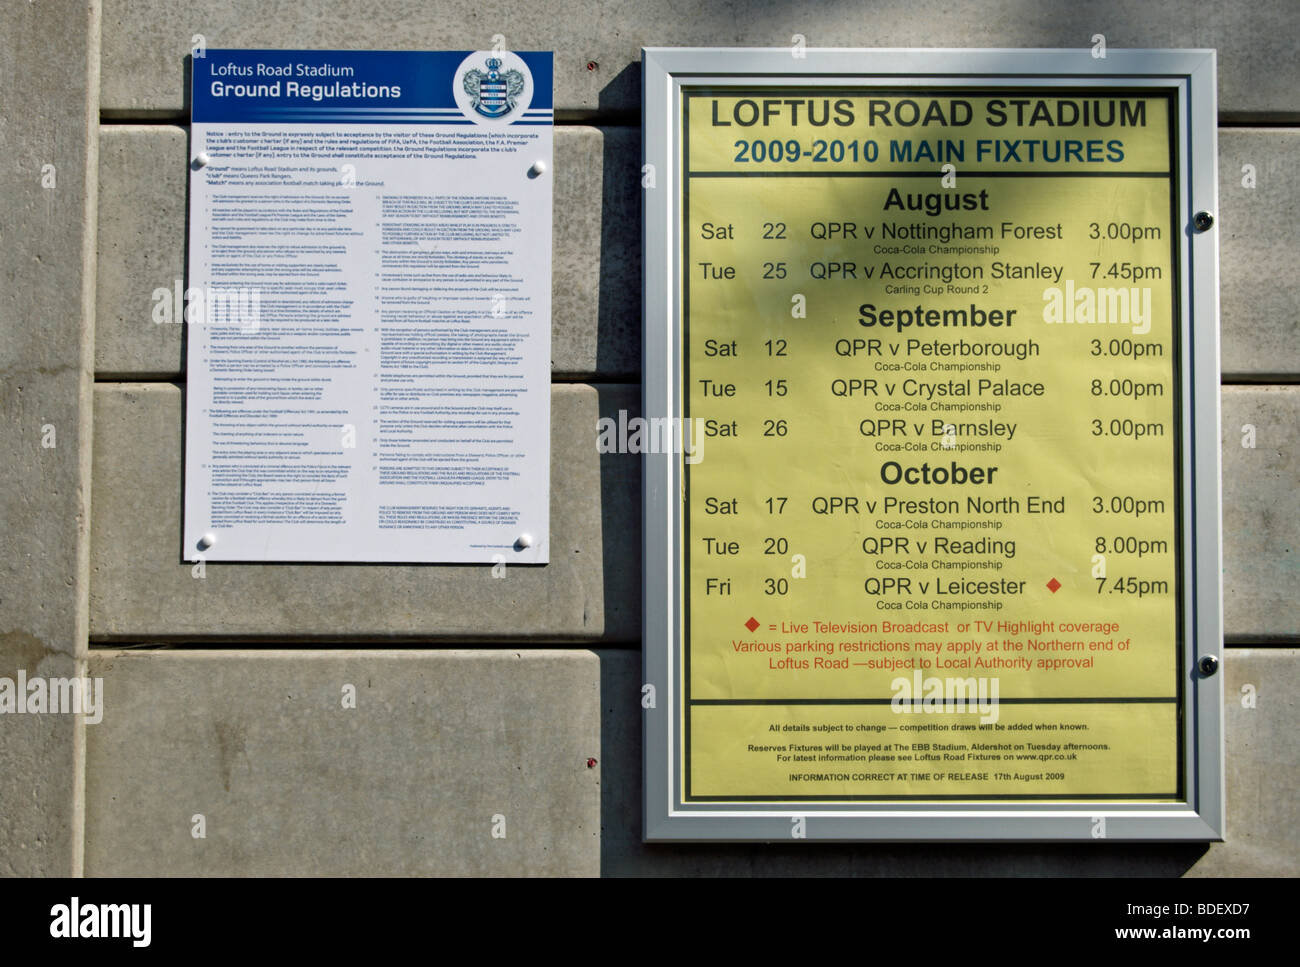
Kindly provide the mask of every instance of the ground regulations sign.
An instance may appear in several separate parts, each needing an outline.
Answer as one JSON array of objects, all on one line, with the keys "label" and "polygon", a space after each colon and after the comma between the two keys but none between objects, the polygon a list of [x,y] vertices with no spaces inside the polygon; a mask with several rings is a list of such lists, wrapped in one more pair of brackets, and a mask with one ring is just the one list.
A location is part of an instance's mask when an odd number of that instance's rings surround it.
[{"label": "ground regulations sign", "polygon": [[170,321],[187,323],[186,497],[183,556],[191,561],[250,561],[542,563],[548,562],[552,159],[552,58],[549,52],[208,50],[193,57],[188,289],[162,302]]},{"label": "ground regulations sign", "polygon": [[1221,633],[1214,53],[1154,51],[785,51],[655,49],[645,51],[645,186],[646,836],[652,839],[1213,839],[1222,835],[1220,637]]}]

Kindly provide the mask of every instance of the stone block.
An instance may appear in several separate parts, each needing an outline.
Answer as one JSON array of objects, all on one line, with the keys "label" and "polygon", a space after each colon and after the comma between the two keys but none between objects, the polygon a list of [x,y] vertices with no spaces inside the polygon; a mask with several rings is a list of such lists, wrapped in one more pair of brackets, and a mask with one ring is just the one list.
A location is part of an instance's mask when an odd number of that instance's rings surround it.
[{"label": "stone block", "polygon": [[[330,651],[94,651],[91,673],[104,679],[105,709],[101,723],[87,727],[86,874],[93,876],[188,876],[593,875],[599,870],[599,662],[588,650]],[[355,708],[345,708],[348,686],[354,687]],[[205,836],[195,838],[199,815]]]}]

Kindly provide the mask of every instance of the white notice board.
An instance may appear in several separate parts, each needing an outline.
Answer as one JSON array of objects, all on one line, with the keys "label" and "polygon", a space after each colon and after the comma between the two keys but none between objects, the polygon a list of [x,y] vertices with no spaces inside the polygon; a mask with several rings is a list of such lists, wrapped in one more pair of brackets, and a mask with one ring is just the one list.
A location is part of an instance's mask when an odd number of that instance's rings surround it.
[{"label": "white notice board", "polygon": [[187,324],[185,515],[183,557],[191,561],[546,563],[549,557],[549,464],[552,157],[552,57],[551,53],[207,50],[193,67],[188,287],[174,294],[171,322]]}]

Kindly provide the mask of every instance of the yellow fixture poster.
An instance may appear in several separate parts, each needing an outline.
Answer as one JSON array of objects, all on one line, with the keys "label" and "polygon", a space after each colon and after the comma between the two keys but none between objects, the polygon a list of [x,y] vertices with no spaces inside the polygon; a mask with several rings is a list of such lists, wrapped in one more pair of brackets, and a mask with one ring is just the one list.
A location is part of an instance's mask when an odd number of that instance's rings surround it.
[{"label": "yellow fixture poster", "polygon": [[1083,92],[919,88],[913,91],[805,86],[791,89],[685,88],[681,137],[681,401],[690,444],[683,455],[681,668],[684,802],[1169,801],[1184,799],[1180,741],[1180,425],[1175,128],[1172,95],[1139,88]]}]

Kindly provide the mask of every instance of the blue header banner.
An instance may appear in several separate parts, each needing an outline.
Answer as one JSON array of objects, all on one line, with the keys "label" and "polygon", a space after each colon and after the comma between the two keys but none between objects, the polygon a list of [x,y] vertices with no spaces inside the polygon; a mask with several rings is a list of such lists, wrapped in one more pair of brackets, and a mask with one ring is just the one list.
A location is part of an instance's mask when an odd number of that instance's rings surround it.
[{"label": "blue header banner", "polygon": [[191,123],[549,124],[553,114],[553,56],[551,52],[391,51],[326,51],[211,49],[193,58]]}]

